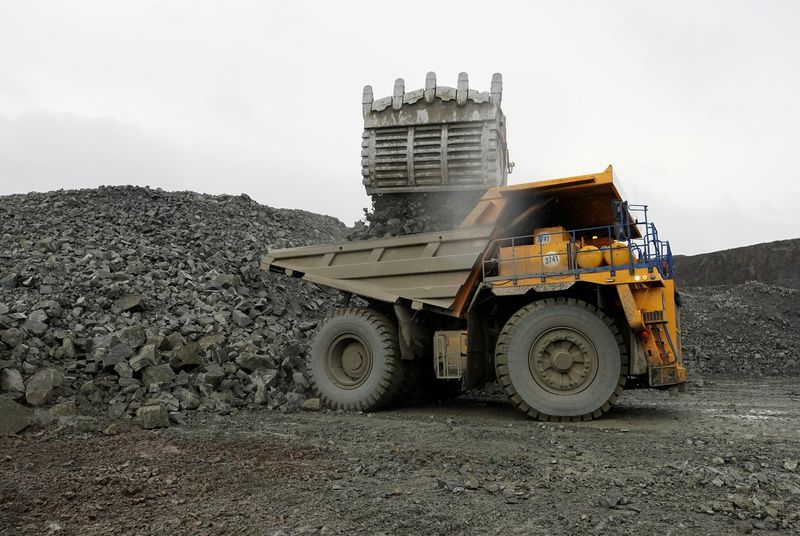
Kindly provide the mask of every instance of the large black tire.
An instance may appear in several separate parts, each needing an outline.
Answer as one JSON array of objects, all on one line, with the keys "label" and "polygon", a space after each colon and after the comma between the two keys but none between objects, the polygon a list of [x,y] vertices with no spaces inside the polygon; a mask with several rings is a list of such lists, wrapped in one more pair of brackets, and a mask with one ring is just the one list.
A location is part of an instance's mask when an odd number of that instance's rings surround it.
[{"label": "large black tire", "polygon": [[613,320],[594,306],[574,299],[558,298],[533,302],[521,308],[507,321],[498,339],[495,352],[495,365],[498,380],[514,405],[530,417],[545,421],[567,421],[588,420],[598,417],[607,411],[622,392],[628,371],[628,357],[623,338]]},{"label": "large black tire", "polygon": [[318,329],[312,343],[310,355],[310,379],[312,386],[319,394],[323,404],[334,409],[369,411],[380,410],[395,400],[404,377],[401,368],[396,328],[387,318],[374,310],[349,308],[337,311],[327,318]]}]

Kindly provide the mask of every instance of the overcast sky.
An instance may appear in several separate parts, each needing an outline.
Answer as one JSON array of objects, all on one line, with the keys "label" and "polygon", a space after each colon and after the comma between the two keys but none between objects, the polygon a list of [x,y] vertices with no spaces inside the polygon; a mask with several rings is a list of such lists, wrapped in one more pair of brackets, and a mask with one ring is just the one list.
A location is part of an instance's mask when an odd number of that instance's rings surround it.
[{"label": "overcast sky", "polygon": [[472,89],[488,90],[492,72],[504,74],[503,109],[507,117],[509,148],[516,165],[510,183],[601,171],[611,162],[632,201],[649,203],[661,231],[677,252],[689,254],[800,236],[800,1],[581,2],[371,2],[99,1],[27,2],[0,0],[0,194],[117,184],[135,184],[212,193],[246,193],[264,204],[327,213],[352,225],[368,202],[360,178],[361,89],[372,83],[376,98],[390,95],[395,77],[405,77],[407,91],[423,87],[427,70],[437,72],[439,85],[456,85],[458,71],[468,71]]}]

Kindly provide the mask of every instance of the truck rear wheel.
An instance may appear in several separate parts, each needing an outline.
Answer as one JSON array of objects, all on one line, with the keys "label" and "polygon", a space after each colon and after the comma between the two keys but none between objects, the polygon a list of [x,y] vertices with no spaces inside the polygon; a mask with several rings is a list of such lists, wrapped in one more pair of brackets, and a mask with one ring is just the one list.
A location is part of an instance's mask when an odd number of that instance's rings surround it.
[{"label": "truck rear wheel", "polygon": [[403,378],[395,326],[385,317],[372,309],[343,309],[329,316],[318,329],[313,341],[310,354],[310,380],[325,406],[337,409],[370,411],[380,409],[393,401],[397,394]]},{"label": "truck rear wheel", "polygon": [[622,392],[627,373],[627,355],[623,339],[612,319],[590,304],[572,299],[559,298],[533,302],[521,308],[506,323],[498,339],[495,352],[495,364],[498,380],[514,405],[531,417],[546,421],[588,420],[601,415],[608,410]]}]

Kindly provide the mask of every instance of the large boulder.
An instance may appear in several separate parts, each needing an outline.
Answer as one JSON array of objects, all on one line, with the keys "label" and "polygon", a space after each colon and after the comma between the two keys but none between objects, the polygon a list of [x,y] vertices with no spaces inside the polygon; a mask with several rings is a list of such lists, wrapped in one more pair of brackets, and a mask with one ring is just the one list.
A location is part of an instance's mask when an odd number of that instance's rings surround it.
[{"label": "large boulder", "polygon": [[33,420],[34,414],[33,410],[6,398],[0,396],[0,435],[8,435],[15,434],[21,431],[31,424]]},{"label": "large boulder", "polygon": [[168,384],[172,382],[176,375],[175,373],[168,364],[161,364],[163,365],[147,366],[142,372],[142,383],[147,387],[154,384],[159,385]]},{"label": "large boulder", "polygon": [[40,406],[46,403],[49,399],[54,389],[62,384],[63,380],[63,373],[49,367],[38,371],[29,379],[26,385],[25,392],[26,401],[31,405],[36,406]]},{"label": "large boulder", "polygon": [[0,371],[0,391],[4,392],[13,391],[22,393],[25,392],[25,383],[19,370],[12,368],[6,368],[1,370]]},{"label": "large boulder", "polygon": [[153,429],[157,428],[168,427],[170,422],[169,415],[166,409],[160,405],[148,405],[137,408],[136,417],[140,425],[145,429]]}]

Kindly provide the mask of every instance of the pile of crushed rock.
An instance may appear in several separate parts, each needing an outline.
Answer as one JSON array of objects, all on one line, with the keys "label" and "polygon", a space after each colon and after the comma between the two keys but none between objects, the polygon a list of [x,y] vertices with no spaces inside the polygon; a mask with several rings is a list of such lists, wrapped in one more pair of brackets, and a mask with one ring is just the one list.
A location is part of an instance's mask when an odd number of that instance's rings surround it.
[{"label": "pile of crushed rock", "polygon": [[309,403],[305,370],[307,340],[319,320],[335,302],[331,296],[301,282],[259,270],[258,261],[268,249],[342,240],[348,229],[336,219],[302,211],[275,209],[260,205],[246,196],[216,196],[124,186],[0,197],[0,374],[0,401],[7,418],[15,408],[24,420],[31,415],[8,399],[30,407],[52,407],[51,413],[109,417],[136,417],[147,427],[183,420],[185,410],[205,409],[224,413],[238,407],[257,405],[289,412]]},{"label": "pile of crushed rock", "polygon": [[751,376],[775,376],[800,374],[800,290],[753,281],[739,285],[724,287],[693,287],[681,290],[681,295],[684,306],[682,310],[683,351],[685,361],[691,373],[708,374],[729,374]]}]

